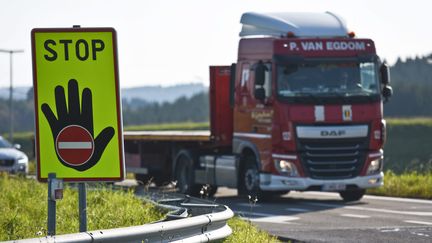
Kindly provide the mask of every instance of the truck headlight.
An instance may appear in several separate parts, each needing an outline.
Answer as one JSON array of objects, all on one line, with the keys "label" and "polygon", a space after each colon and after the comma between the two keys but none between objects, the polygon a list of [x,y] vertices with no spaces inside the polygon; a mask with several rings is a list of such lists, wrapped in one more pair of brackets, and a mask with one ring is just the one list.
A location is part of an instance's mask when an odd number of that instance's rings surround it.
[{"label": "truck headlight", "polygon": [[296,177],[298,176],[298,172],[295,164],[292,162],[285,160],[276,160],[274,161],[276,169],[282,174],[292,177]]},{"label": "truck headlight", "polygon": [[381,171],[382,163],[382,159],[380,158],[378,159],[372,160],[367,170],[367,175],[379,173]]}]

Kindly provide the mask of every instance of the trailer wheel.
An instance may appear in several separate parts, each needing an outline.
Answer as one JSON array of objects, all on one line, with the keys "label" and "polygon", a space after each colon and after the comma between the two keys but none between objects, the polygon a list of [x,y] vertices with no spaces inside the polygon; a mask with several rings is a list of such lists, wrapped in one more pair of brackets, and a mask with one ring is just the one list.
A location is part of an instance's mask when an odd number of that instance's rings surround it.
[{"label": "trailer wheel", "polygon": [[149,183],[151,183],[152,177],[148,175],[144,174],[135,174],[135,178],[139,184],[141,184],[145,185]]},{"label": "trailer wheel", "polygon": [[192,195],[199,195],[200,187],[194,183],[194,170],[193,157],[189,151],[184,150],[180,151],[176,157],[176,165],[174,174],[175,176],[175,180],[177,181],[176,186],[180,193]]},{"label": "trailer wheel", "polygon": [[197,184],[199,185],[195,185],[200,187],[199,194],[200,197],[203,198],[207,198],[212,197],[216,194],[218,187],[218,186],[211,185],[207,184]]},{"label": "trailer wheel", "polygon": [[218,186],[210,186],[210,189],[208,193],[208,197],[213,197],[216,193],[218,189]]},{"label": "trailer wheel", "polygon": [[356,201],[360,200],[364,195],[366,191],[365,189],[357,189],[355,190],[351,190],[343,191],[339,192],[340,196],[344,199],[343,200],[347,202]]}]

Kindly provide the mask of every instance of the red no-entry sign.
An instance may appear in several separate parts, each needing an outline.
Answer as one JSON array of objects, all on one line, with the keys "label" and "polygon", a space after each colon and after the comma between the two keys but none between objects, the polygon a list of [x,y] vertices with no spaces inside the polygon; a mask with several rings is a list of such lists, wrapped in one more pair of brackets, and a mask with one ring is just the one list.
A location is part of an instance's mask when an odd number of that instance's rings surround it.
[{"label": "red no-entry sign", "polygon": [[57,153],[63,161],[72,166],[77,166],[81,165],[85,163],[90,159],[93,154],[94,150],[94,141],[90,133],[86,129],[81,126],[77,125],[70,125],[61,130],[58,135],[56,139],[56,145]]}]

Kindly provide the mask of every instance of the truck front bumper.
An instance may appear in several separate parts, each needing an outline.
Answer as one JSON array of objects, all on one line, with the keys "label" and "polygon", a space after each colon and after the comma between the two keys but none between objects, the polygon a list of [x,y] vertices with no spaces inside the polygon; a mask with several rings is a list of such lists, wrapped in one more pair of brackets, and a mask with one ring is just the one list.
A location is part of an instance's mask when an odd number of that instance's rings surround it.
[{"label": "truck front bumper", "polygon": [[323,180],[301,177],[291,177],[260,173],[260,186],[261,190],[266,191],[284,191],[293,190],[304,191],[319,188],[323,188],[324,185],[335,184],[339,185],[352,186],[356,186],[361,189],[374,188],[384,185],[383,180],[384,175],[382,171],[380,174],[371,175],[367,176],[360,176],[348,179],[334,180]]}]

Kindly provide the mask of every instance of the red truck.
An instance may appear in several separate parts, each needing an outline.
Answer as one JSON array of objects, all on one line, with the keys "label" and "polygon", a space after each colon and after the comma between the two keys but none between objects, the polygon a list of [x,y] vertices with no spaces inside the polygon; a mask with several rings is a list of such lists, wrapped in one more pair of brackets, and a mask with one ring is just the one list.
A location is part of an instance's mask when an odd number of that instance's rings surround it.
[{"label": "red truck", "polygon": [[264,14],[249,12],[241,17],[242,28],[237,63],[230,66],[210,66],[210,131],[136,131],[125,132],[125,153],[127,170],[135,174],[138,180],[146,181],[151,178],[157,184],[175,180],[180,193],[198,194],[203,185],[210,185],[209,195],[215,193],[218,186],[237,188],[240,195],[264,197],[284,194],[291,190],[302,191],[337,191],[345,201],[353,201],[361,199],[367,188],[383,186],[383,146],[386,134],[383,116],[383,104],[392,94],[389,77],[389,68],[377,57],[373,40],[355,38],[353,33],[348,32],[344,20],[332,13],[278,13]]}]

